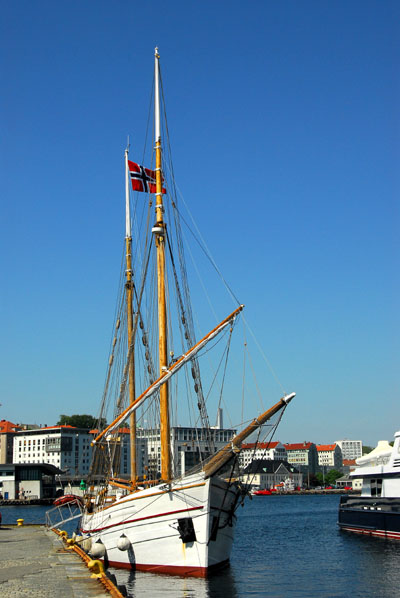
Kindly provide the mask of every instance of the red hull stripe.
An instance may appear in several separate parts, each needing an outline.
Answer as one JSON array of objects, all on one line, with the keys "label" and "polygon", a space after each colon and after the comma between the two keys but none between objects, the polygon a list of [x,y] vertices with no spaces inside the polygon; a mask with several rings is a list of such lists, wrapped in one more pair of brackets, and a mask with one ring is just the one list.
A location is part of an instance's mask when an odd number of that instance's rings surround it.
[{"label": "red hull stripe", "polygon": [[166,512],[158,514],[129,520],[125,520],[114,524],[90,530],[85,530],[81,528],[82,533],[92,533],[101,531],[112,528],[117,526],[124,525],[135,522],[147,520],[160,517],[172,515],[180,513],[185,513],[191,511],[198,510],[202,510],[203,506],[187,508],[170,512]]},{"label": "red hull stripe", "polygon": [[400,532],[389,531],[383,530],[375,530],[360,528],[349,527],[345,526],[347,527],[342,527],[343,530],[360,534],[386,538],[396,539],[400,540]]},{"label": "red hull stripe", "polygon": [[154,565],[135,564],[132,568],[132,565],[128,563],[123,563],[116,561],[109,561],[110,566],[118,568],[131,569],[155,573],[159,573],[173,575],[177,575],[189,577],[206,578],[210,572],[225,567],[229,562],[229,558],[227,560],[207,568],[203,567],[176,566],[170,565],[160,565],[152,564]]}]

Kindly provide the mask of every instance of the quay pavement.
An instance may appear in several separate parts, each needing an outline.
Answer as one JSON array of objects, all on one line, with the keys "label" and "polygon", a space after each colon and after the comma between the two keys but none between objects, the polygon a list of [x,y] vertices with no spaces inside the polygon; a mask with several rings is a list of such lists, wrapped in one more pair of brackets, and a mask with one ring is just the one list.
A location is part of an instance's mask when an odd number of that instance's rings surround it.
[{"label": "quay pavement", "polygon": [[62,541],[57,535],[41,526],[24,525],[20,527],[5,525],[0,528],[0,598],[21,598],[26,596],[30,598],[103,598],[110,595],[97,579],[92,579],[90,571],[79,557],[73,552],[67,551]]}]

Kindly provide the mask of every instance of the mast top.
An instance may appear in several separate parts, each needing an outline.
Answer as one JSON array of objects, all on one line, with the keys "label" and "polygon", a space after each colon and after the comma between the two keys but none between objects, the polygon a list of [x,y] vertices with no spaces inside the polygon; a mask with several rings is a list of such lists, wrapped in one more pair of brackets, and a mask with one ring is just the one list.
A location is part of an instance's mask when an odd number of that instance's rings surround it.
[{"label": "mast top", "polygon": [[130,180],[129,173],[128,157],[129,151],[129,136],[127,146],[125,150],[125,202],[126,204],[125,208],[126,222],[125,221],[126,227],[126,239],[131,238],[131,230],[130,213],[129,190],[130,185],[129,178]]},{"label": "mast top", "polygon": [[155,109],[155,144],[159,143],[161,138],[160,129],[160,111],[159,88],[159,61],[158,46],[155,49],[155,90],[154,97],[155,105],[154,103]]}]

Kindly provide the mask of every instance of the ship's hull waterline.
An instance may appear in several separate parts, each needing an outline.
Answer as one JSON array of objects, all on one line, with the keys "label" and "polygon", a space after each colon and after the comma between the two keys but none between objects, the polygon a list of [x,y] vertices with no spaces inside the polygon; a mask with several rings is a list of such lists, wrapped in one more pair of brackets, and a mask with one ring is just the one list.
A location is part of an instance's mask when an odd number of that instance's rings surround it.
[{"label": "ship's hull waterline", "polygon": [[81,525],[82,534],[90,540],[91,547],[89,551],[94,555],[105,550],[104,555],[97,555],[111,566],[156,572],[199,577],[206,577],[209,572],[228,563],[233,542],[236,518],[234,511],[238,499],[239,489],[236,484],[229,484],[216,475],[206,480],[202,472],[181,479],[170,486],[164,484],[134,493],[92,514],[87,513],[83,515]]},{"label": "ship's hull waterline", "polygon": [[358,497],[346,497],[341,498],[339,509],[338,525],[342,530],[358,534],[391,539],[400,540],[400,498]]}]

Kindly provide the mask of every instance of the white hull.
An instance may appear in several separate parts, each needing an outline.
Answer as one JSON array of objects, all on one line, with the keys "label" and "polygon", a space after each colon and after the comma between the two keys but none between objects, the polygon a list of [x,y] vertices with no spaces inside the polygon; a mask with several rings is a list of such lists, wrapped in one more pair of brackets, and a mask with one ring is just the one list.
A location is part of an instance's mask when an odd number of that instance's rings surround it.
[{"label": "white hull", "polygon": [[[181,479],[170,486],[163,484],[131,494],[108,506],[91,514],[85,513],[82,518],[81,527],[83,535],[92,539],[92,550],[96,541],[101,540],[107,550],[103,558],[112,566],[166,573],[180,574],[204,577],[210,569],[228,562],[232,546],[236,519],[233,510],[236,504],[239,490],[235,484],[229,485],[223,480],[215,476],[204,480],[204,473],[200,472]],[[128,550],[121,550],[117,544],[123,534],[128,538],[130,544]]]}]

